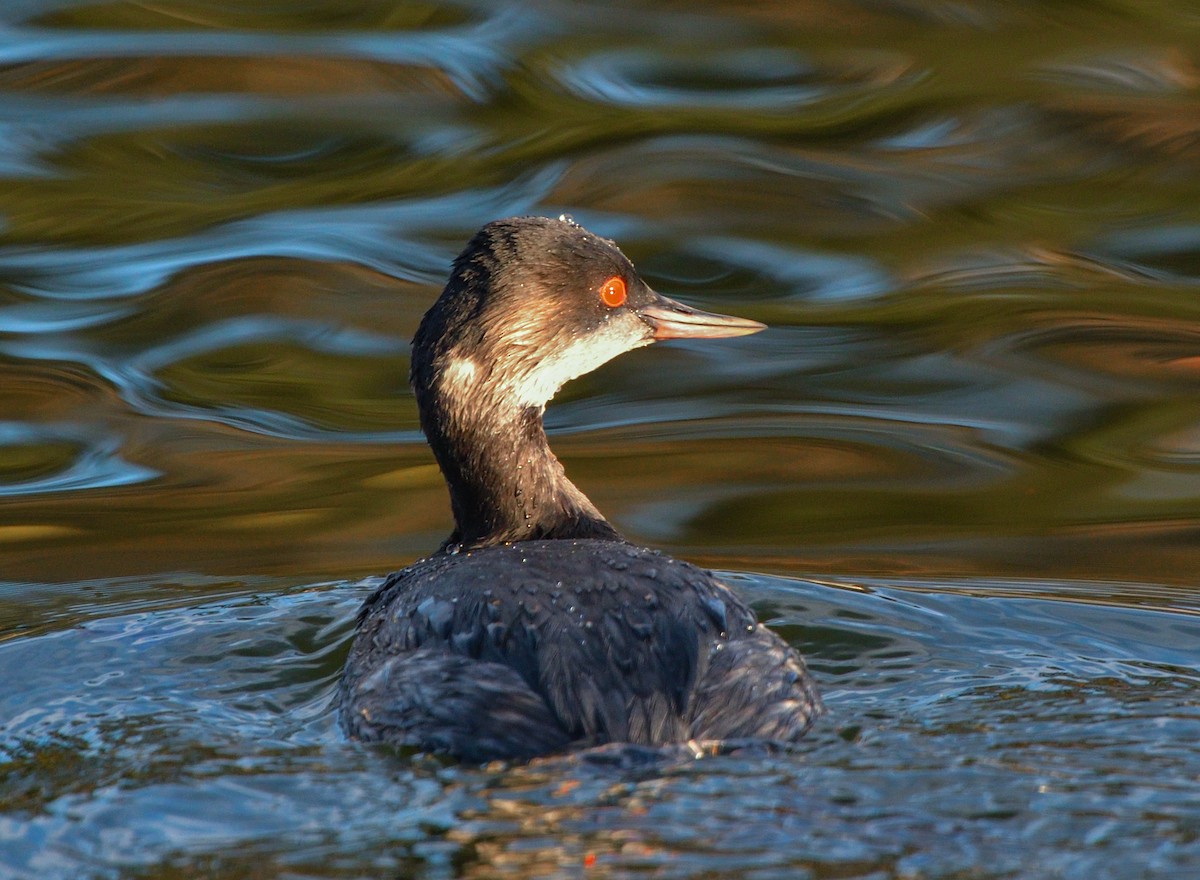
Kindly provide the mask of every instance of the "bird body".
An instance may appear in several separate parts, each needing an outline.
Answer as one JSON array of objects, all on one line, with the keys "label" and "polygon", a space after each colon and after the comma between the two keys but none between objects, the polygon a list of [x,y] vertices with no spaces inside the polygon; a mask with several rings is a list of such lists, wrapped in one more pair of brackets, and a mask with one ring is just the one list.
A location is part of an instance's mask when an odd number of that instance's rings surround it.
[{"label": "bird body", "polygon": [[340,688],[343,726],[356,740],[388,742],[474,761],[532,757],[573,747],[619,742],[654,745],[693,740],[764,739],[794,742],[821,711],[820,697],[797,652],[759,623],[752,610],[711,572],[625,541],[567,476],[547,444],[541,417],[545,404],[563,383],[623,352],[664,338],[732,336],[763,329],[759,323],[694,310],[652,292],[617,247],[565,219],[517,218],[486,225],[457,259],[445,291],[426,316],[414,340],[412,379],[423,427],[448,484],[456,528],[437,553],[389,577],[363,606]]},{"label": "bird body", "polygon": [[351,735],[364,740],[391,740],[475,759],[531,757],[577,744],[628,742],[645,744],[752,738],[794,741],[810,723],[820,701],[795,652],[762,625],[743,601],[706,571],[660,553],[619,541],[583,539],[520,542],[430,557],[388,579],[364,607],[344,686],[354,695],[354,710],[346,716]]}]

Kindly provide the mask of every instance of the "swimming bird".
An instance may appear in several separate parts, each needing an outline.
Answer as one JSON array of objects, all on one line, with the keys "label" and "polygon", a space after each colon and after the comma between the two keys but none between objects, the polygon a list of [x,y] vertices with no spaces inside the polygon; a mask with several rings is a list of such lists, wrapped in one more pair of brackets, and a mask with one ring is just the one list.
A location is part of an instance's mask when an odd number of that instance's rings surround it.
[{"label": "swimming bird", "polygon": [[749,606],[711,572],[626,541],[569,478],[549,447],[543,425],[544,407],[562,385],[622,353],[663,339],[740,337],[766,328],[755,321],[697,310],[653,292],[614,243],[591,233],[569,218],[520,217],[491,222],[478,231],[454,262],[446,288],[424,317],[413,341],[410,377],[424,431],[447,485],[456,527],[436,553],[390,576],[364,603],[339,690],[341,721],[350,738],[451,755],[462,760],[526,759],[563,750],[609,743],[663,744],[753,739],[792,742],[801,737],[822,709],[819,694],[799,654],[757,620]]}]

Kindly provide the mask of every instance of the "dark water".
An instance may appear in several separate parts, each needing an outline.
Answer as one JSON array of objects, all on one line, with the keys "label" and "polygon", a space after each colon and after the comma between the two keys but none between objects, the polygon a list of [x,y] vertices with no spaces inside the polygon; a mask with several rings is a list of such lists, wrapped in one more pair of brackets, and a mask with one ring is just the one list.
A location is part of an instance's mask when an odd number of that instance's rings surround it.
[{"label": "dark water", "polygon": [[[0,877],[497,877],[1127,878],[1200,876],[1200,9],[1191,0],[803,0],[785,3],[412,3],[378,0],[6,1],[0,25]],[[811,661],[832,710],[797,752],[706,757],[604,755],[481,769],[401,757],[344,743],[329,709],[332,690],[368,580],[432,549],[448,530],[448,505],[406,391],[407,341],[466,237],[497,215],[566,212],[619,241],[655,287],[696,304],[769,322],[759,337],[640,350],[567,387],[547,417],[554,444],[576,481],[629,537],[722,570]]]}]

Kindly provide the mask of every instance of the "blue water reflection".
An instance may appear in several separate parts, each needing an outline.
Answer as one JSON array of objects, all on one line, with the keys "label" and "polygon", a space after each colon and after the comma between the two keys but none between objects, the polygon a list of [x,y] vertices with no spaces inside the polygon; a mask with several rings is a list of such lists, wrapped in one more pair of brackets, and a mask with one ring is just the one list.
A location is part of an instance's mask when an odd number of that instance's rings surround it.
[{"label": "blue water reflection", "polygon": [[464,224],[482,223],[498,214],[529,212],[531,205],[553,185],[557,171],[551,168],[496,189],[456,193],[437,198],[392,204],[271,213],[186,237],[112,247],[70,248],[9,247],[0,252],[0,279],[15,289],[36,296],[58,299],[105,299],[143,294],[164,284],[173,276],[192,267],[256,256],[275,256],[309,260],[350,261],[407,280],[430,283],[442,278],[457,246],[443,238]]},{"label": "blue water reflection", "polygon": [[72,450],[71,458],[57,471],[33,478],[8,480],[0,470],[0,496],[24,496],[119,487],[145,482],[159,476],[158,471],[125,461],[121,456],[123,440],[120,436],[97,434],[94,427],[80,424],[33,425],[24,423],[0,422],[0,461],[4,458],[5,447],[69,446]]}]

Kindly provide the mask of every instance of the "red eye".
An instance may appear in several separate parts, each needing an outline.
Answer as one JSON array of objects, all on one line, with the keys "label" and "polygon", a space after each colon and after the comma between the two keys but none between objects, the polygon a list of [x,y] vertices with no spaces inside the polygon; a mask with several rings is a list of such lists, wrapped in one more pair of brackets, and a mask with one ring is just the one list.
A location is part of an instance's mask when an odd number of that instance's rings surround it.
[{"label": "red eye", "polygon": [[603,283],[600,289],[600,297],[604,304],[612,309],[623,305],[627,298],[627,292],[625,280],[619,276],[613,276]]}]

